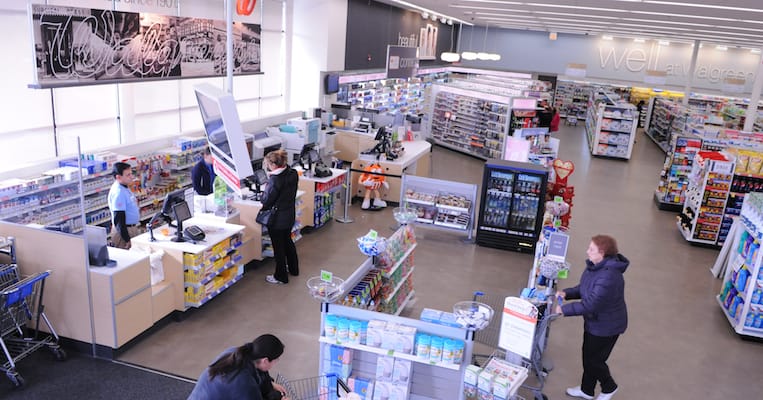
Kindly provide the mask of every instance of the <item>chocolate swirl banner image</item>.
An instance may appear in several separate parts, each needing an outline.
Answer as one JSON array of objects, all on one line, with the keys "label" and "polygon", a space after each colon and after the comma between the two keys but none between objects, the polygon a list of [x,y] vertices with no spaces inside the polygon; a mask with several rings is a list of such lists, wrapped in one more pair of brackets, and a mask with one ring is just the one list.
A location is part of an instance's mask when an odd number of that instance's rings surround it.
[{"label": "chocolate swirl banner image", "polygon": [[[220,76],[226,75],[226,30],[224,21],[196,18],[178,17],[147,13],[124,12],[63,6],[31,5],[30,12],[35,48],[35,82],[30,86],[42,88],[163,79]],[[235,22],[233,28],[234,42],[234,75],[261,74],[261,25]]]}]

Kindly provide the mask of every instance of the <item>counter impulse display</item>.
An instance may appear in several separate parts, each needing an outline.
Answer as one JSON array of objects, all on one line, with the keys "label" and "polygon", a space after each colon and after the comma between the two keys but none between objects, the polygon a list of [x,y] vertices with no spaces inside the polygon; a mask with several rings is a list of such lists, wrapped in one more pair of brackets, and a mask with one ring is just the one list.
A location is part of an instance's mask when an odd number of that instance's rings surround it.
[{"label": "counter impulse display", "polygon": [[466,231],[471,240],[474,215],[474,204],[476,204],[477,190],[477,185],[409,175],[403,175],[402,197],[399,202],[406,207],[415,210],[417,215],[416,223],[420,225],[439,227],[451,230]]},{"label": "counter impulse display", "polygon": [[732,182],[734,167],[734,160],[719,152],[706,152],[700,151],[694,158],[692,170],[689,176],[689,184],[683,209],[678,221],[678,227],[685,239],[689,242],[716,246],[721,244],[730,227],[730,223],[724,222],[724,213]]},{"label": "counter impulse display", "polygon": [[508,129],[510,98],[487,93],[481,93],[459,88],[440,85],[433,85],[433,91],[434,105],[430,131],[432,137],[437,144],[481,158],[501,158]]},{"label": "counter impulse display", "polygon": [[749,193],[744,200],[739,218],[734,224],[731,235],[724,245],[716,263],[725,263],[726,267],[721,292],[717,297],[718,302],[732,327],[740,335],[759,337],[763,337],[763,252],[759,251],[763,238],[763,193]]},{"label": "counter impulse display", "polygon": [[485,165],[483,176],[481,201],[476,236],[477,245],[521,251],[532,251],[538,239],[543,217],[545,197],[548,175],[548,169],[537,165],[500,160],[489,160]]}]

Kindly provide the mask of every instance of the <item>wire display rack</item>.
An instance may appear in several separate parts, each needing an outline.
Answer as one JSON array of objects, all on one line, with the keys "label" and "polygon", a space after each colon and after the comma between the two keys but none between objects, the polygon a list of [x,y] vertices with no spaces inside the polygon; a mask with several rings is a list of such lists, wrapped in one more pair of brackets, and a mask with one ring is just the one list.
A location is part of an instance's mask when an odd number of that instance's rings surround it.
[{"label": "wire display rack", "polygon": [[294,380],[288,380],[285,376],[278,374],[275,381],[286,389],[286,396],[290,400],[329,400],[344,399],[350,390],[340,377],[334,374],[329,374],[313,377]]},{"label": "wire display rack", "polygon": [[[485,328],[475,333],[475,342],[482,343],[495,351],[489,355],[474,355],[474,362],[478,365],[485,365],[491,357],[501,357],[517,365],[521,365],[529,370],[531,379],[526,380],[522,387],[530,391],[536,400],[544,400],[548,398],[542,393],[548,374],[552,368],[550,361],[544,359],[544,353],[546,349],[549,332],[549,324],[560,316],[551,312],[549,303],[535,304],[538,309],[538,316],[533,341],[531,355],[528,359],[518,355],[498,349],[502,319],[496,315]],[[495,310],[502,310],[506,296],[493,295],[480,292],[475,292],[473,300],[489,305]],[[518,394],[514,399],[521,399]]]}]

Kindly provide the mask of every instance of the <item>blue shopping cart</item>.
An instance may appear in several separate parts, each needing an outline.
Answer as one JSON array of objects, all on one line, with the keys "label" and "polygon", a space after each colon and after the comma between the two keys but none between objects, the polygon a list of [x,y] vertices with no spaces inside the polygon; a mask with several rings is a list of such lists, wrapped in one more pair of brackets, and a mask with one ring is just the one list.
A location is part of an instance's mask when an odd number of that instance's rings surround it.
[{"label": "blue shopping cart", "polygon": [[[4,359],[0,369],[16,387],[24,386],[25,381],[16,369],[16,363],[40,348],[46,347],[60,360],[66,359],[66,355],[63,349],[58,344],[59,338],[45,314],[42,301],[43,297],[45,279],[50,275],[50,271],[40,272],[24,278],[20,276],[18,266],[14,264],[0,265],[0,346],[3,352]],[[40,318],[44,321],[50,333],[39,332]],[[28,329],[29,323],[34,323],[34,329]]]}]

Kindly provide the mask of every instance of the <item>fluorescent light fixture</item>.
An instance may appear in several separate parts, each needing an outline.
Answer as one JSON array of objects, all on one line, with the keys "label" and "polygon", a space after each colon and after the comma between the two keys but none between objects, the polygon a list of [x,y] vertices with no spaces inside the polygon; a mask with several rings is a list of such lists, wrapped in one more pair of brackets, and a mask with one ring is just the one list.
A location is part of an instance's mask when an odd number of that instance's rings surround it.
[{"label": "fluorescent light fixture", "polygon": [[[406,9],[417,10],[423,13],[434,14],[433,11],[415,4],[406,1],[400,0],[389,0],[393,3],[399,4],[401,7]],[[457,18],[448,16],[448,17],[455,21],[468,26],[473,26],[473,23],[468,22]]]},{"label": "fluorescent light fixture", "polygon": [[670,44],[670,42],[666,40],[659,40],[658,43],[659,45],[664,46],[669,46]]},{"label": "fluorescent light fixture", "polygon": [[461,57],[458,53],[448,52],[443,52],[440,57],[442,61],[449,62],[457,62],[459,61]]},{"label": "fluorescent light fixture", "polygon": [[468,51],[466,51],[461,53],[461,58],[465,60],[476,60],[477,58],[477,53]]},{"label": "fluorescent light fixture", "polygon": [[723,51],[727,51],[729,47],[721,45],[717,45],[716,48],[716,50]]},{"label": "fluorescent light fixture", "polygon": [[479,52],[476,54],[476,58],[479,60],[488,60],[490,59],[490,55],[488,53],[484,52]]},{"label": "fluorescent light fixture", "polygon": [[632,40],[636,43],[645,43],[645,39],[639,38],[635,38]]},{"label": "fluorescent light fixture", "polygon": [[530,6],[541,7],[559,8],[576,9],[598,11],[606,11],[619,13],[626,12],[626,10],[620,9],[616,9],[593,7],[577,6],[557,4],[533,3],[527,3],[526,5]]},{"label": "fluorescent light fixture", "polygon": [[757,49],[753,48],[754,49],[750,49],[750,52],[754,54],[761,54],[761,49]]},{"label": "fluorescent light fixture", "polygon": [[763,10],[759,9],[736,7],[724,6],[703,4],[668,1],[648,0],[644,0],[643,3],[654,4],[669,5],[691,7],[701,8],[705,8],[734,11],[751,12],[761,13]]},{"label": "fluorescent light fixture", "polygon": [[497,53],[491,53],[489,59],[492,61],[500,61],[501,59],[501,55]]},{"label": "fluorescent light fixture", "polygon": [[613,39],[614,38],[610,35],[603,35],[602,38],[602,40],[612,41]]}]

